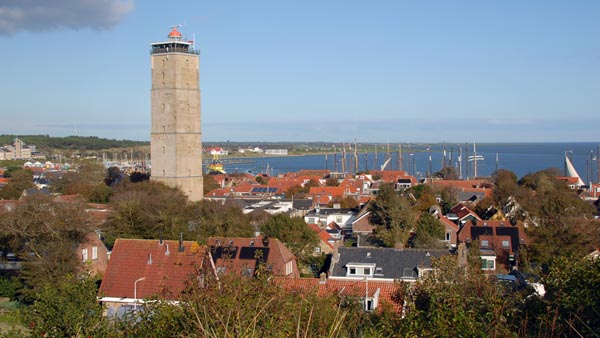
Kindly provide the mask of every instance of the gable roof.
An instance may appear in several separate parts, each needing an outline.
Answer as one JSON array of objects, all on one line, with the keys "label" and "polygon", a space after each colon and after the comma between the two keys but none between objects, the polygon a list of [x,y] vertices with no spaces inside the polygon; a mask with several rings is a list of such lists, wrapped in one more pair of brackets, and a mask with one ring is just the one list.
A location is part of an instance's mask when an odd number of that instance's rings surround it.
[{"label": "gable roof", "polygon": [[[373,278],[391,279],[415,279],[416,268],[431,268],[431,257],[437,257],[450,253],[446,250],[431,250],[409,249],[398,250],[393,248],[353,247],[339,247],[337,254],[338,256],[333,258],[334,262],[331,278],[347,276],[347,265],[352,263],[365,264],[374,264],[376,268],[381,268],[381,273],[375,275]],[[360,275],[356,278],[363,278]]]},{"label": "gable roof", "polygon": [[116,239],[107,268],[99,290],[101,296],[125,298],[134,298],[134,282],[140,278],[146,279],[137,283],[137,299],[147,298],[157,294],[161,295],[167,299],[174,300],[186,286],[186,282],[202,268],[207,251],[205,246],[193,241],[182,241],[183,251],[179,251],[179,241],[166,240],[161,244],[159,240],[128,239]]},{"label": "gable roof", "polygon": [[330,234],[324,229],[320,228],[317,224],[308,224],[308,226],[311,230],[315,231],[322,242],[332,249],[334,248],[334,246],[332,242],[334,241]]},{"label": "gable roof", "polygon": [[[232,273],[238,276],[254,276],[259,263],[264,263],[269,270],[276,276],[298,277],[299,273],[294,255],[281,241],[276,238],[271,238],[267,239],[262,237],[250,238],[218,237],[210,237],[207,242],[210,249],[211,255],[214,265],[218,272]],[[286,266],[289,262],[292,265],[291,274]]]},{"label": "gable roof", "polygon": [[475,219],[477,220],[481,220],[481,218],[473,211],[460,202],[449,211],[454,214],[458,217],[458,221],[464,220],[466,218],[470,216]]},{"label": "gable roof", "polygon": [[[489,247],[481,249],[493,249],[497,254],[501,254],[503,249],[508,249],[511,254],[515,253],[519,251],[519,246],[527,244],[527,237],[523,225],[520,221],[513,225],[508,221],[496,220],[479,220],[475,222],[466,222],[458,232],[458,241],[467,243],[473,241],[478,241],[482,239],[488,240]],[[502,248],[502,240],[510,240],[510,248]]]}]

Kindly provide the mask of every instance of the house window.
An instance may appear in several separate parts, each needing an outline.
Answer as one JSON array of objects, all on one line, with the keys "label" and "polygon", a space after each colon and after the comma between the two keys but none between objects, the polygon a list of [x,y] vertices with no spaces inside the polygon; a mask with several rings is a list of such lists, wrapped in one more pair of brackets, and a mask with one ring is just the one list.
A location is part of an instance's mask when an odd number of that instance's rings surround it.
[{"label": "house window", "polygon": [[377,275],[381,275],[383,274],[382,269],[381,267],[377,267],[376,269],[375,267],[375,274]]},{"label": "house window", "polygon": [[356,268],[352,267],[353,268],[349,268],[349,274],[352,275],[356,275]]},{"label": "house window", "polygon": [[342,216],[336,216],[336,223],[340,224],[341,222],[342,224]]},{"label": "house window", "polygon": [[445,240],[448,241],[450,241],[451,236],[451,232],[446,232]]},{"label": "house window", "polygon": [[489,259],[483,258],[481,259],[482,265],[482,270],[495,270],[495,259]]},{"label": "house window", "polygon": [[82,261],[85,262],[88,260],[88,249],[86,248],[84,249],[82,249]]},{"label": "house window", "polygon": [[93,246],[92,249],[92,260],[97,260],[98,258],[98,248],[97,246]]},{"label": "house window", "polygon": [[315,219],[311,217],[309,218],[308,219],[308,224],[315,224]]},{"label": "house window", "polygon": [[321,248],[317,246],[317,247],[314,248],[314,253],[321,253]]},{"label": "house window", "polygon": [[510,246],[510,241],[508,240],[503,240],[502,243],[502,247],[505,248],[509,248]]},{"label": "house window", "polygon": [[245,277],[251,277],[253,273],[253,269],[251,268],[243,268],[242,271],[242,276]]},{"label": "house window", "polygon": [[373,306],[373,300],[368,298],[367,298],[365,302],[365,310],[368,311],[372,311],[374,309]]},{"label": "house window", "polygon": [[226,267],[218,267],[217,266],[216,271],[218,275],[223,275],[226,271]]},{"label": "house window", "polygon": [[371,275],[371,269],[369,268],[364,268],[364,273],[362,274],[367,275]]},{"label": "house window", "polygon": [[290,261],[286,263],[286,275],[289,275],[293,273],[293,270],[292,261]]},{"label": "house window", "polygon": [[484,247],[489,247],[489,243],[488,240],[482,240],[481,242],[481,246]]}]

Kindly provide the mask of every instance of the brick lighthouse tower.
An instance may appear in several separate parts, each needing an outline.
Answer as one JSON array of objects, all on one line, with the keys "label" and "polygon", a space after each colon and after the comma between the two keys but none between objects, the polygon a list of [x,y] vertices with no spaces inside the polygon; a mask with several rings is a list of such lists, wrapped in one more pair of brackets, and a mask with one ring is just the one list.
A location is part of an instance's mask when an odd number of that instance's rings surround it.
[{"label": "brick lighthouse tower", "polygon": [[168,41],[151,43],[151,54],[152,83],[151,92],[151,179],[162,182],[170,186],[180,188],[192,202],[203,198],[201,119],[199,76],[199,54],[193,47],[193,42],[184,41],[180,32],[174,26],[168,36]]}]

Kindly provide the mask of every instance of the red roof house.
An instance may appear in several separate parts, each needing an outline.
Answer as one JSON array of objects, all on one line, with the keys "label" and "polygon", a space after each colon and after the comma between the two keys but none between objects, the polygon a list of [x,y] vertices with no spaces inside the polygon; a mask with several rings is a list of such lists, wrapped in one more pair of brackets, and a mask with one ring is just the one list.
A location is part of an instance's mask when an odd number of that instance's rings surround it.
[{"label": "red roof house", "polygon": [[362,303],[366,311],[371,311],[381,309],[383,304],[389,306],[399,314],[403,306],[394,300],[398,288],[394,282],[388,282],[369,280],[344,280],[326,279],[323,275],[321,279],[313,278],[276,278],[275,283],[292,292],[298,292],[301,294],[312,292],[316,292],[318,296],[334,295],[359,299]]},{"label": "red roof house", "polygon": [[190,279],[204,267],[211,266],[205,263],[207,252],[206,246],[200,245],[196,242],[192,241],[125,239],[117,239],[113,248],[107,268],[99,290],[100,300],[108,307],[108,316],[113,316],[123,311],[122,307],[128,308],[135,307],[141,299],[157,296],[167,300],[176,300]]},{"label": "red roof house", "polygon": [[291,277],[299,277],[299,272],[296,260],[294,255],[282,242],[275,238],[264,238],[260,237],[252,238],[212,237],[208,239],[208,245],[210,249],[211,255],[217,274],[231,273],[237,276],[251,277],[258,273],[257,268],[262,264],[271,273],[276,276]]}]

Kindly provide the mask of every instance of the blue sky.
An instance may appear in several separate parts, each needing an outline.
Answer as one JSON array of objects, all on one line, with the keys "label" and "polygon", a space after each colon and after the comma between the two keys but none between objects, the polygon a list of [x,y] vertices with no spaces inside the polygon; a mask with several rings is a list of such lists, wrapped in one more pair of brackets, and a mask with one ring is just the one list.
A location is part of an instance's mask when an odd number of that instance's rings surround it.
[{"label": "blue sky", "polygon": [[0,133],[98,136],[121,139],[149,140],[150,115],[150,42],[164,40],[172,25],[183,24],[182,31],[190,40],[194,33],[201,52],[202,127],[204,141],[309,141],[410,142],[536,142],[597,141],[600,119],[600,1],[309,1],[211,1],[55,0],[41,6],[37,0],[0,1],[0,32],[2,75],[0,83]]}]

